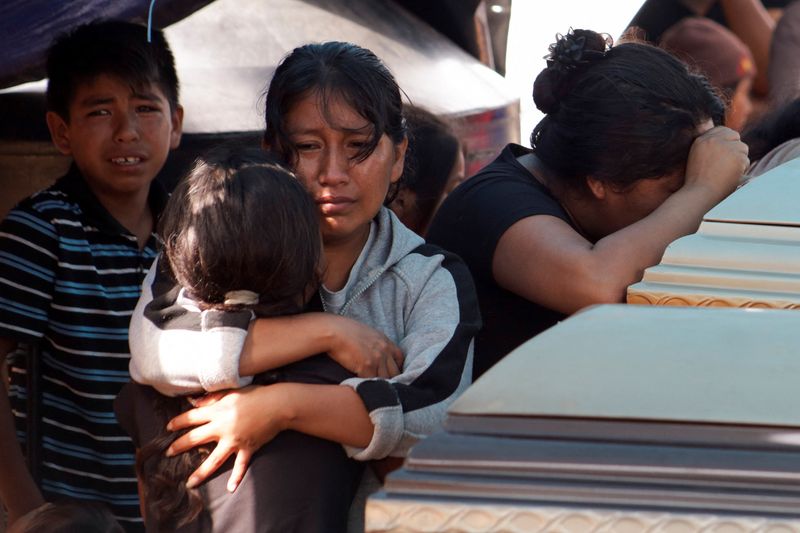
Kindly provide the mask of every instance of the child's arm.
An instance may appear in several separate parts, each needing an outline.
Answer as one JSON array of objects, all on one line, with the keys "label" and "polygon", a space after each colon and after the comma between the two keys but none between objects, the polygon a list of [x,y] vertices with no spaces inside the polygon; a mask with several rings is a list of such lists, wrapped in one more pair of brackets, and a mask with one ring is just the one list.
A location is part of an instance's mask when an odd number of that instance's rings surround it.
[{"label": "child's arm", "polygon": [[160,261],[155,261],[143,283],[142,294],[132,316],[129,335],[131,354],[130,373],[135,381],[152,386],[167,396],[243,387],[250,383],[254,374],[326,351],[344,367],[361,376],[392,376],[402,367],[402,355],[397,347],[380,332],[349,319],[323,313],[306,313],[289,317],[262,319],[251,322],[251,312],[202,311],[183,295],[174,281],[159,266]]},{"label": "child's arm", "polygon": [[[0,497],[8,512],[8,525],[12,524],[21,516],[45,503],[44,499],[29,472],[16,435],[10,404],[8,399],[6,383],[3,383],[0,393],[0,471],[4,472],[0,478]],[[16,341],[0,337],[0,367],[4,366],[7,355],[16,347]]]}]

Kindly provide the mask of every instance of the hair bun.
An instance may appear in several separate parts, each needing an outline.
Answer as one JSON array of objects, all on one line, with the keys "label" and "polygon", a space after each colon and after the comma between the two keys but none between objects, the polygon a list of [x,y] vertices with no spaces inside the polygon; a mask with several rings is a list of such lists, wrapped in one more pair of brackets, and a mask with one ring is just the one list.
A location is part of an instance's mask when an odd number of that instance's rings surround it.
[{"label": "hair bun", "polygon": [[570,29],[566,35],[556,34],[556,42],[549,45],[549,53],[544,57],[547,61],[547,66],[536,78],[533,89],[533,98],[537,108],[543,112],[549,114],[557,111],[561,100],[571,89],[570,79],[573,72],[584,66],[603,58],[613,44],[610,36],[583,29],[574,30]]}]

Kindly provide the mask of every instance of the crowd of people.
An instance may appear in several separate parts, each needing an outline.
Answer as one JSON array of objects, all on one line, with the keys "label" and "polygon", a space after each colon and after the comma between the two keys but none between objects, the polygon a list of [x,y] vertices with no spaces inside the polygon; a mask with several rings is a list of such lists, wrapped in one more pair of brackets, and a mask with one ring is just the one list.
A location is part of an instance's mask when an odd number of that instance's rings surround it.
[{"label": "crowd of people", "polygon": [[[800,105],[793,95],[760,116],[750,112],[749,96],[768,93],[776,53],[764,58],[763,39],[741,38],[697,11],[646,42],[648,27],[631,31],[616,44],[605,34],[577,28],[557,37],[533,86],[534,103],[546,116],[533,127],[529,147],[511,144],[474,177],[464,176],[464,147],[448,121],[409,104],[389,69],[371,51],[349,42],[310,43],[294,49],[278,65],[266,91],[262,146],[222,145],[200,156],[169,196],[154,179],[181,138],[183,116],[174,59],[163,34],[126,21],[94,21],[58,37],[48,52],[47,124],[56,148],[73,159],[72,167],[55,185],[21,202],[0,224],[0,361],[8,363],[10,379],[0,397],[0,494],[12,532],[45,531],[46,525],[81,524],[81,531],[358,531],[367,498],[419,440],[442,426],[447,408],[469,384],[520,344],[589,304],[624,302],[625,292],[676,238],[695,232],[704,214],[746,180],[797,154]],[[731,62],[711,73],[702,50],[706,39],[728,42]],[[22,453],[37,423],[36,480]],[[781,32],[759,1],[748,3],[771,34]],[[38,397],[36,421],[27,415],[34,394]],[[800,16],[798,1],[783,16]]]}]

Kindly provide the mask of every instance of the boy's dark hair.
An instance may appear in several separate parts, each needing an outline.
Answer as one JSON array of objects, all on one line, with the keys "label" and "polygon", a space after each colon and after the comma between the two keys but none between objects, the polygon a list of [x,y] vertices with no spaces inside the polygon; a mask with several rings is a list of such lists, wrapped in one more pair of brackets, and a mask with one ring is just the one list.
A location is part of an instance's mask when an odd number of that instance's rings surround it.
[{"label": "boy's dark hair", "polygon": [[83,501],[79,503],[66,502],[60,503],[47,503],[35,509],[22,517],[9,529],[9,533],[72,533],[76,532],[89,533],[124,533],[124,530],[108,508],[99,503]]},{"label": "boy's dark hair", "polygon": [[56,113],[65,120],[69,120],[68,109],[77,88],[80,84],[88,82],[101,75],[108,75],[122,80],[135,89],[140,89],[151,83],[159,86],[170,104],[172,111],[176,109],[179,99],[179,85],[172,52],[162,32],[153,28],[150,43],[147,39],[147,28],[143,25],[117,20],[97,20],[81,26],[58,37],[49,48],[47,58],[47,70],[48,82],[46,98],[47,109]]},{"label": "boy's dark hair", "polygon": [[402,187],[411,190],[416,194],[416,205],[419,215],[418,223],[421,228],[426,228],[443,193],[456,161],[461,145],[458,138],[448,123],[427,110],[413,106],[406,106],[404,112],[407,124],[409,142],[403,176],[404,180]]},{"label": "boy's dark hair", "polygon": [[589,30],[574,30],[551,45],[548,66],[535,79],[533,95],[536,106],[547,114],[532,131],[531,144],[537,156],[563,180],[563,185],[576,189],[586,188],[585,177],[590,176],[624,189],[639,179],[660,177],[684,169],[698,126],[709,118],[718,126],[724,120],[724,102],[704,76],[689,71],[686,65],[663,50],[647,44],[631,42],[612,47],[609,38]]},{"label": "boy's dark hair", "polygon": [[[242,309],[242,304],[225,304],[226,292],[246,290],[259,294],[259,302],[250,306],[259,316],[273,316],[301,312],[307,291],[318,283],[318,271],[322,250],[317,209],[311,197],[293,174],[262,150],[228,145],[213,150],[198,159],[193,168],[176,187],[161,218],[160,233],[164,241],[164,260],[180,285],[187,289],[202,307],[229,310]],[[184,432],[165,432],[141,448],[136,467],[145,487],[145,501],[161,527],[171,529],[193,521],[204,508],[197,489],[186,489],[186,480],[207,454],[207,449],[197,449],[169,458],[163,452]],[[186,398],[156,395],[155,415],[165,422],[191,407]]]},{"label": "boy's dark hair", "polygon": [[[395,143],[402,142],[406,134],[401,92],[395,79],[386,66],[369,50],[347,42],[332,42],[309,44],[296,48],[285,57],[277,67],[266,94],[264,143],[288,165],[293,165],[297,155],[284,126],[285,117],[297,102],[308,95],[317,93],[323,109],[327,110],[332,99],[340,98],[357,113],[368,121],[373,127],[369,140],[357,153],[355,160],[361,162],[372,154],[384,133]],[[394,185],[387,196],[386,205],[391,202],[398,184]]]}]

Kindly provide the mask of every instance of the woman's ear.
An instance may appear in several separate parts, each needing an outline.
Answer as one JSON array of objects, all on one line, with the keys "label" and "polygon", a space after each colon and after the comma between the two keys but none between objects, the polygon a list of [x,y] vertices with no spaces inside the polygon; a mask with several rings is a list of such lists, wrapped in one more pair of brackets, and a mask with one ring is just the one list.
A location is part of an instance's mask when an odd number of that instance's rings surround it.
[{"label": "woman's ear", "polygon": [[608,192],[606,183],[591,176],[587,176],[586,179],[587,188],[593,197],[598,200],[605,200]]},{"label": "woman's ear", "polygon": [[404,168],[405,156],[408,144],[408,138],[404,137],[402,141],[394,145],[395,155],[395,160],[392,167],[391,183],[396,183],[402,175]]}]

